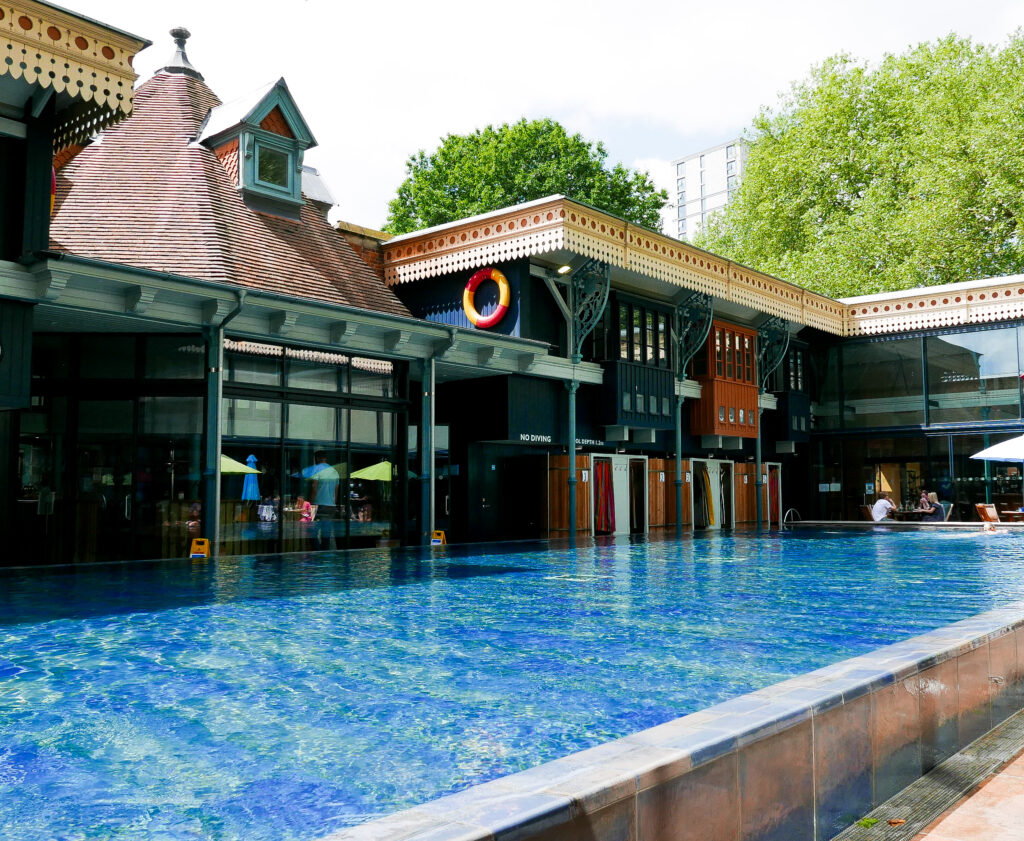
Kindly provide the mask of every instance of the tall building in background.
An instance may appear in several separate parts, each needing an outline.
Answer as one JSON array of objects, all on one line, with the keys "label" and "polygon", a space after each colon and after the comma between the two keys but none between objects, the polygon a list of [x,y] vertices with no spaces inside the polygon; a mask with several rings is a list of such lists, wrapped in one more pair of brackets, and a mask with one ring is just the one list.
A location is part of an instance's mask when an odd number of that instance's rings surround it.
[{"label": "tall building in background", "polygon": [[673,162],[676,174],[676,187],[674,195],[675,214],[675,226],[668,232],[682,239],[692,239],[707,221],[711,214],[724,207],[732,197],[739,185],[746,160],[747,148],[741,139],[735,139],[701,152],[683,157]]}]

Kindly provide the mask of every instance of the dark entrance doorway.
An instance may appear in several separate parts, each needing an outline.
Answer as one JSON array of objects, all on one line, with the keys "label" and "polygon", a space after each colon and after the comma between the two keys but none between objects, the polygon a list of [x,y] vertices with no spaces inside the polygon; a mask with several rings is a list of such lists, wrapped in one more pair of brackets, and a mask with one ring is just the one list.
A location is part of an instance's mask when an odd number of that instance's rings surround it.
[{"label": "dark entrance doorway", "polygon": [[630,459],[629,466],[629,500],[630,534],[642,534],[646,532],[647,464],[646,459]]}]

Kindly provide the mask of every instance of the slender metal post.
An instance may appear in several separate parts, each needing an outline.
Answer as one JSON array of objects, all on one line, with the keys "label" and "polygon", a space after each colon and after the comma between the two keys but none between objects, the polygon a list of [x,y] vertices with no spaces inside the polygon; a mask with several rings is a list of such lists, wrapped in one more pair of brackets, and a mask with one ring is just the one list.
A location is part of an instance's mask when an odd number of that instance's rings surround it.
[{"label": "slender metal post", "polygon": [[420,519],[421,543],[425,546],[429,545],[434,532],[434,361],[432,357],[423,361],[423,389],[420,407]]},{"label": "slender metal post", "polygon": [[762,437],[761,433],[762,413],[763,411],[760,405],[760,390],[758,394],[757,425],[755,452],[756,476],[755,483],[756,505],[756,527],[759,532],[762,528],[763,517],[762,504],[762,490],[763,486],[762,475]]},{"label": "slender metal post", "polygon": [[755,484],[756,504],[756,527],[760,532],[763,522],[763,509],[762,490],[763,486],[761,446],[762,440],[762,416],[761,395],[766,394],[770,376],[782,362],[788,350],[790,335],[787,323],[784,319],[776,316],[768,319],[758,328],[757,341],[757,369],[758,391],[756,446],[755,455],[757,472]]},{"label": "slender metal post", "polygon": [[575,377],[575,366],[581,362],[582,356],[577,350],[575,331],[577,313],[575,289],[575,284],[570,281],[567,288],[568,308],[572,316],[567,321],[567,343],[573,367],[573,376],[567,386],[568,390],[568,521],[570,547],[576,547],[576,495],[577,487],[575,458],[576,448],[576,393],[578,389],[578,383]]},{"label": "slender metal post", "polygon": [[436,389],[436,362],[432,356],[427,364],[429,380],[428,444],[427,448],[428,468],[428,485],[427,489],[428,505],[428,528],[427,535],[428,539],[432,538],[433,532],[436,526],[436,502],[435,497],[436,475],[435,438],[436,417],[435,413],[436,405],[435,397]]},{"label": "slender metal post", "polygon": [[682,445],[682,411],[683,399],[682,395],[677,395],[675,399],[675,472],[676,506],[676,538],[682,538],[682,516],[683,512],[682,493],[683,482],[681,449]]},{"label": "slender metal post", "polygon": [[574,378],[568,385],[568,429],[569,451],[568,496],[569,536],[570,546],[574,547],[576,540],[576,495],[577,485],[575,460],[576,422],[576,393],[579,384]]}]

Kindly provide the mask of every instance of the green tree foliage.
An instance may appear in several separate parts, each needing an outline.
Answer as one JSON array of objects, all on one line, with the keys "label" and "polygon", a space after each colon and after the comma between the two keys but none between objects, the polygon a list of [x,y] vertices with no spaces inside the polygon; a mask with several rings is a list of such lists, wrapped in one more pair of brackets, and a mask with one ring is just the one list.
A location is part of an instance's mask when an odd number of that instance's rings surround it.
[{"label": "green tree foliage", "polygon": [[648,174],[627,169],[619,163],[607,170],[604,165],[608,153],[600,142],[593,144],[577,134],[570,136],[560,124],[550,119],[522,121],[486,128],[467,135],[448,135],[430,156],[421,150],[406,161],[407,175],[390,204],[385,230],[398,234],[440,224],[554,194],[562,194],[646,227],[659,229],[659,212],[668,199],[665,191],[656,189]]},{"label": "green tree foliage", "polygon": [[734,201],[708,225],[696,245],[836,298],[1024,272],[1024,245],[1021,241],[1024,192],[1024,31],[1018,31],[1000,51],[953,36],[885,59],[874,69],[840,54],[814,69],[807,80],[795,85],[776,110],[763,109],[754,122],[743,180]]}]

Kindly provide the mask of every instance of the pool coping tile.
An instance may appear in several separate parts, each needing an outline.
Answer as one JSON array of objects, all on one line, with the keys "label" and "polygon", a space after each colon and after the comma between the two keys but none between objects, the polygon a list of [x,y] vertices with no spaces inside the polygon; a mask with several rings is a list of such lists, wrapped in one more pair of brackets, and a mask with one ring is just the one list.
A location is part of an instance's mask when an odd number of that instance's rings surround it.
[{"label": "pool coping tile", "polygon": [[[872,693],[909,680],[915,685],[907,690],[919,696],[921,675],[970,653],[1007,634],[1024,634],[1024,605],[1021,601],[768,686],[702,710],[517,773],[487,782],[407,810],[329,835],[320,841],[514,841],[559,828],[657,788],[728,755],[737,755],[764,739],[780,734]],[[923,731],[918,741],[925,748]]]}]

